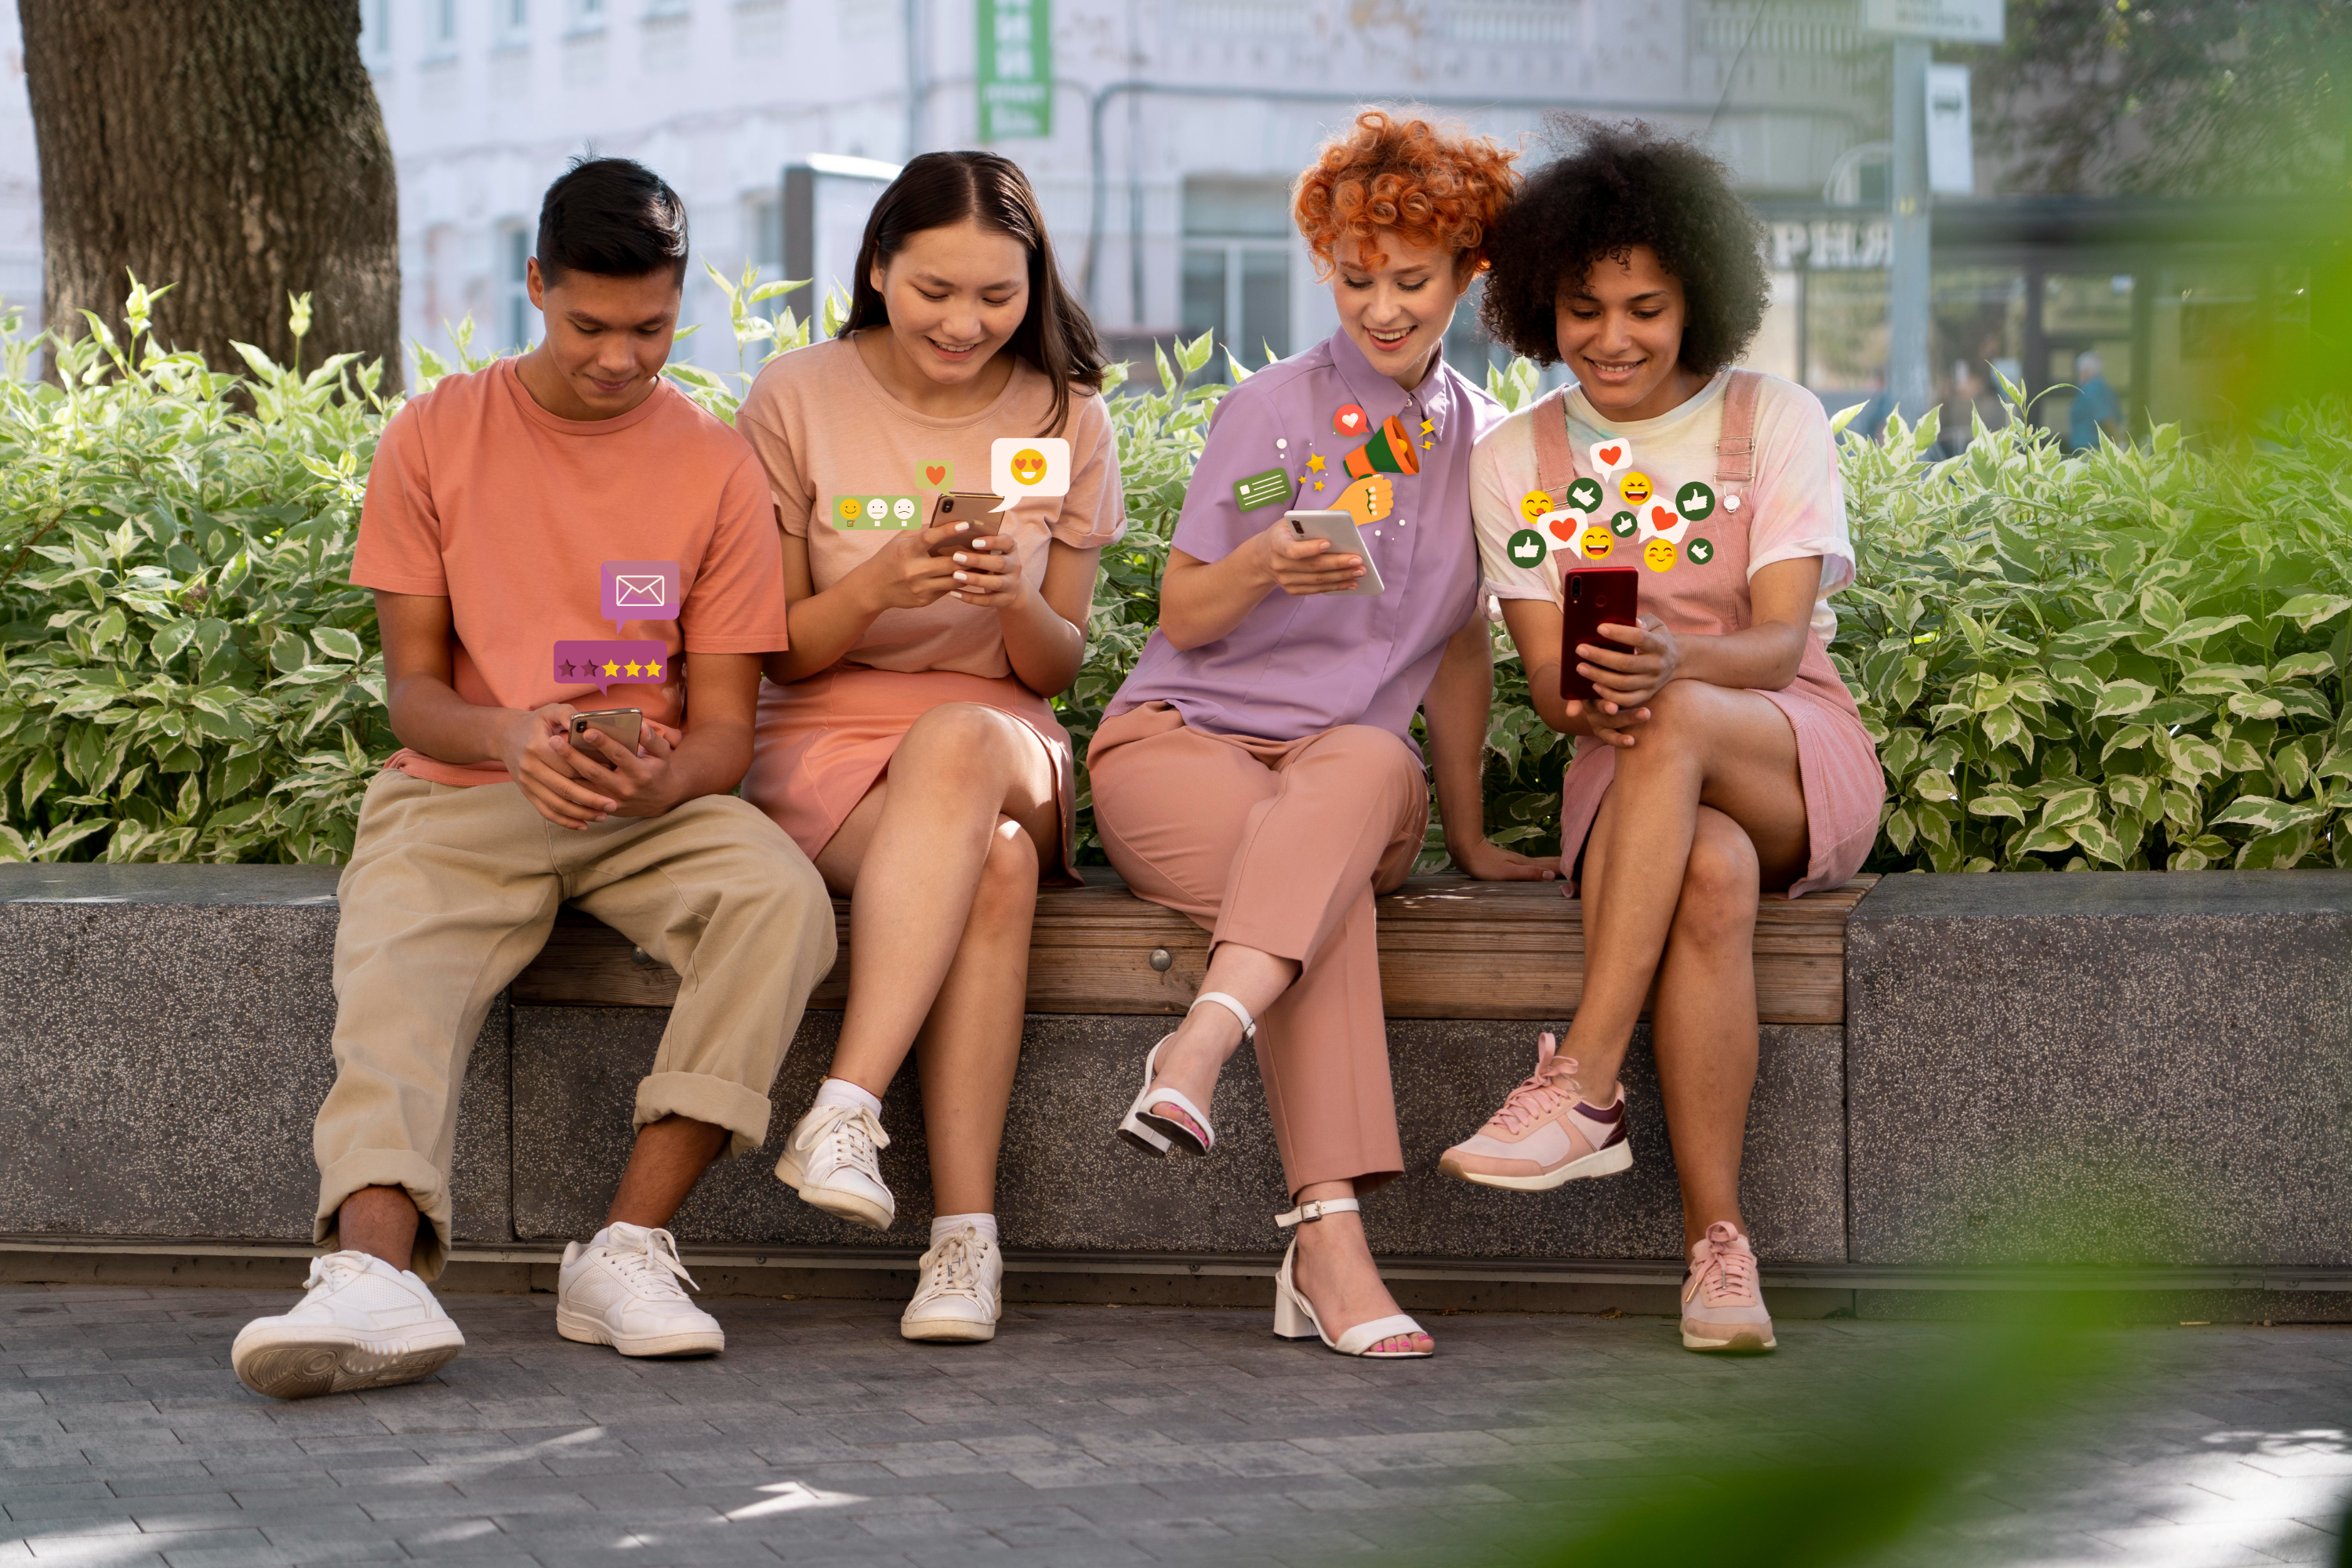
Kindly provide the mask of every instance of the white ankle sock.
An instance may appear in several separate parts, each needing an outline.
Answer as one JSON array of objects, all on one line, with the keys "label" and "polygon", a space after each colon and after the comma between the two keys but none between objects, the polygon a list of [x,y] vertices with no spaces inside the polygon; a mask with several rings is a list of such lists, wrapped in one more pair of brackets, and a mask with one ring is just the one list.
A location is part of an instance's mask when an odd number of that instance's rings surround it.
[{"label": "white ankle sock", "polygon": [[882,1102],[879,1099],[861,1087],[847,1080],[829,1077],[823,1080],[812,1104],[812,1110],[836,1106],[866,1110],[878,1120],[882,1110]]},{"label": "white ankle sock", "polygon": [[999,1234],[996,1217],[992,1212],[935,1216],[931,1223],[929,1245],[935,1247],[946,1237],[966,1226],[971,1226],[992,1246],[999,1245]]}]

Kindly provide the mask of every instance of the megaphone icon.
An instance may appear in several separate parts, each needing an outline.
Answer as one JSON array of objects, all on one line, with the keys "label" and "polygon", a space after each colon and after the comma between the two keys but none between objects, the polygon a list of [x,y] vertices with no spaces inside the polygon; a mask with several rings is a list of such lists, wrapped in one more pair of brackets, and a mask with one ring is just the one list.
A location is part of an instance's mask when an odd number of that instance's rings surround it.
[{"label": "megaphone icon", "polygon": [[1345,472],[1353,479],[1362,479],[1377,471],[1395,474],[1418,475],[1417,453],[1400,418],[1393,416],[1384,420],[1380,431],[1365,446],[1349,454],[1344,461]]}]

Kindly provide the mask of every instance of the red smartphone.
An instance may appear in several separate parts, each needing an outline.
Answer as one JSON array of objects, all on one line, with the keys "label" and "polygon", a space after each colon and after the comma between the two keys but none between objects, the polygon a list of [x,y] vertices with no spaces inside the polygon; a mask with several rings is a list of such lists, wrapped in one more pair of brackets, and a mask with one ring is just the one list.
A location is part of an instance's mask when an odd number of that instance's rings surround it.
[{"label": "red smartphone", "polygon": [[1601,624],[1638,625],[1638,570],[1633,567],[1589,566],[1569,570],[1563,576],[1563,639],[1561,647],[1560,695],[1564,700],[1597,701],[1599,698],[1591,681],[1577,671],[1579,644],[1612,648],[1623,647],[1600,635]]}]

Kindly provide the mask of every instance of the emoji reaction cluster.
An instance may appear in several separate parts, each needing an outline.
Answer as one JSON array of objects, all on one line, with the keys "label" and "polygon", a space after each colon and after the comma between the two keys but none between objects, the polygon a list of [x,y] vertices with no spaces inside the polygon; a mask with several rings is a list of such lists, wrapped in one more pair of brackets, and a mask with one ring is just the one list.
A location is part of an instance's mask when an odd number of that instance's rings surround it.
[{"label": "emoji reaction cluster", "polygon": [[1606,562],[1622,549],[1654,572],[1664,573],[1685,562],[1704,567],[1714,560],[1717,549],[1708,539],[1687,537],[1693,526],[1711,519],[1718,509],[1738,510],[1738,496],[1717,497],[1710,484],[1694,479],[1667,491],[1651,473],[1639,468],[1632,442],[1622,437],[1606,437],[1593,445],[1589,457],[1598,474],[1580,476],[1569,486],[1558,507],[1549,490],[1532,489],[1520,499],[1519,515],[1528,526],[1512,532],[1507,543],[1506,555],[1515,564],[1529,568],[1542,563],[1538,552],[1567,551],[1584,562]]},{"label": "emoji reaction cluster", "polygon": [[832,521],[836,528],[878,530],[919,527],[925,511],[919,496],[908,494],[895,495],[836,496],[833,500]]}]

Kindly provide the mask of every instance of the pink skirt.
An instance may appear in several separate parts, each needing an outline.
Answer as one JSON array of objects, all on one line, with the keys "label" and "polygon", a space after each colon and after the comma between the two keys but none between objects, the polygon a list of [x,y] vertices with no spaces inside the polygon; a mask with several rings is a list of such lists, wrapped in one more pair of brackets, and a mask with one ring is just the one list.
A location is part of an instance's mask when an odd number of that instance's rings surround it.
[{"label": "pink skirt", "polygon": [[[1786,890],[1789,899],[1841,885],[1859,872],[1876,838],[1885,784],[1872,742],[1845,689],[1831,674],[1827,689],[1807,669],[1788,689],[1755,692],[1780,708],[1795,732],[1809,836],[1809,862],[1805,875]],[[1572,878],[1576,861],[1613,775],[1615,749],[1585,736],[1563,782],[1560,863]],[[1573,880],[1565,890],[1574,897]]]},{"label": "pink skirt", "polygon": [[761,682],[753,759],[740,793],[778,824],[814,860],[887,768],[900,740],[921,715],[942,703],[965,702],[992,708],[1020,721],[1036,735],[1053,761],[1062,816],[1061,865],[1040,878],[1046,885],[1078,885],[1073,859],[1076,791],[1073,744],[1047,701],[1013,678],[992,679],[946,671],[898,672],[837,664],[834,668],[787,685]]}]

